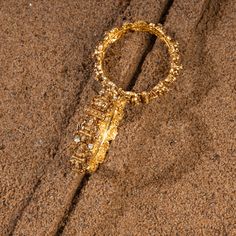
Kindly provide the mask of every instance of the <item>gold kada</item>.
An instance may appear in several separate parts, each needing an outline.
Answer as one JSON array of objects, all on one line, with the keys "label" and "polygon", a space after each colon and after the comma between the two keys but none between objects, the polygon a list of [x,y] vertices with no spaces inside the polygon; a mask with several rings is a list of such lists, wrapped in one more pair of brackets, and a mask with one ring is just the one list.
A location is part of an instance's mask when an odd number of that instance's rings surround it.
[{"label": "gold kada", "polygon": [[[175,81],[179,71],[182,67],[180,64],[178,44],[165,34],[163,28],[160,24],[156,25],[152,23],[147,23],[142,21],[138,21],[133,23],[125,23],[122,27],[113,29],[109,32],[105,34],[104,40],[98,45],[95,51],[96,61],[95,67],[96,79],[102,83],[103,88],[99,93],[92,101],[90,105],[86,110],[86,115],[83,122],[75,133],[73,145],[73,154],[71,158],[72,163],[76,172],[86,172],[93,173],[98,167],[100,163],[104,162],[106,154],[109,148],[110,141],[114,140],[117,134],[117,128],[123,116],[125,105],[128,103],[134,104],[147,103],[153,99],[160,97],[168,91],[171,84]],[[161,39],[167,46],[170,57],[170,70],[168,75],[164,80],[159,82],[152,90],[148,92],[144,91],[140,93],[136,93],[131,91],[125,91],[114,84],[105,74],[103,68],[103,62],[107,48],[113,43],[129,31],[136,31],[147,32],[155,35]]]}]

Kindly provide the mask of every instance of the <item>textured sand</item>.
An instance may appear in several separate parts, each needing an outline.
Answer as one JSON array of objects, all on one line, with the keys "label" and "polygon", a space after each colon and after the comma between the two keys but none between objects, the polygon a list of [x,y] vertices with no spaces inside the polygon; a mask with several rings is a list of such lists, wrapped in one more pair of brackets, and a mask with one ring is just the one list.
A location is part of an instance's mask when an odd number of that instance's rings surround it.
[{"label": "textured sand", "polygon": [[[200,0],[196,1],[174,0],[91,1],[16,1],[11,0],[0,2],[0,157],[0,235],[43,235],[128,235],[236,235],[236,112],[236,85],[235,81],[236,51],[236,5],[234,1],[226,0]],[[66,147],[71,141],[73,132],[77,123],[83,117],[83,109],[100,88],[93,78],[93,64],[92,53],[97,42],[101,40],[104,32],[127,21],[134,21],[139,19],[163,24],[169,34],[179,41],[183,66],[183,71],[172,91],[164,98],[145,106],[127,107],[125,118],[120,125],[119,134],[111,146],[105,163],[91,177],[83,176],[75,177],[71,172]],[[158,80],[164,78],[168,69],[168,56],[159,41],[144,34],[134,33],[127,36],[111,48],[107,60],[107,72],[124,88],[130,87],[130,82],[136,80],[134,90],[150,89]]]}]

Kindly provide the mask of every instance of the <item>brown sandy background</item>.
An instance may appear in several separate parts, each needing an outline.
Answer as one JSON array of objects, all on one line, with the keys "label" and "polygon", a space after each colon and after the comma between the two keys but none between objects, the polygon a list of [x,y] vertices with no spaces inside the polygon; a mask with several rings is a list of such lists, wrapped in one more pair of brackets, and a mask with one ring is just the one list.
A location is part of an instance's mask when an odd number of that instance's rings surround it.
[{"label": "brown sandy background", "polygon": [[[236,158],[235,68],[236,54],[236,2],[228,0],[146,0],[116,0],[100,1],[92,0],[23,1],[9,0],[0,2],[0,163],[0,198],[0,235],[83,235],[210,235],[236,235],[236,186],[235,182]],[[99,85],[93,81],[93,60],[91,55],[97,42],[101,40],[104,32],[127,21],[144,20],[155,23],[162,22],[169,34],[179,41],[184,69],[171,93],[164,98],[145,106],[127,107],[126,115],[119,129],[119,134],[111,146],[105,163],[90,177],[75,177],[71,172],[66,147],[71,141],[73,132],[77,123],[83,115],[83,108],[99,89]],[[128,35],[110,50],[107,60],[107,69],[122,86],[128,88],[131,80],[137,79],[133,89],[140,90],[149,88],[166,74],[168,67],[164,49],[155,38],[136,33]]]}]

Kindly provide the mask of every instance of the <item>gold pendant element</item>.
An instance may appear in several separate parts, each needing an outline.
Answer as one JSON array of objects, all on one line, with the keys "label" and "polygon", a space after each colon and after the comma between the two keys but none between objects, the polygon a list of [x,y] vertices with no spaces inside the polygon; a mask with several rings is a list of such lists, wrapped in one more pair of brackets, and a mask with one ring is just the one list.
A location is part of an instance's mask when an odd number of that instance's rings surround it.
[{"label": "gold pendant element", "polygon": [[104,162],[106,154],[109,148],[110,141],[114,140],[117,134],[117,128],[121,119],[123,118],[124,109],[127,102],[126,98],[120,96],[116,93],[112,92],[108,90],[102,90],[98,96],[94,98],[90,106],[86,110],[86,117],[84,121],[76,133],[74,139],[74,153],[71,159],[71,161],[74,165],[76,171],[82,172],[87,171],[91,173],[95,172],[98,167],[100,163]]}]

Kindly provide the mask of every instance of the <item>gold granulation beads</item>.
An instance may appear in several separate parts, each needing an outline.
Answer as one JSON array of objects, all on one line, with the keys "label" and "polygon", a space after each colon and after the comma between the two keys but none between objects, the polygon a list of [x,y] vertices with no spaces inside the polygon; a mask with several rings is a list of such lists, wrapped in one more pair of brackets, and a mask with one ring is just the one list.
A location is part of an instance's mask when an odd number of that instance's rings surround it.
[{"label": "gold granulation beads", "polygon": [[[180,69],[181,69],[178,44],[165,34],[163,28],[160,24],[156,25],[152,23],[147,23],[143,21],[139,21],[132,23],[125,23],[122,27],[113,29],[109,32],[105,34],[104,40],[98,44],[94,54],[97,59],[95,65],[96,79],[102,83],[103,88],[98,95],[92,101],[90,105],[86,110],[86,116],[83,123],[79,127],[74,136],[73,151],[71,161],[77,173],[86,172],[93,173],[98,168],[99,164],[104,162],[106,154],[109,148],[110,141],[114,140],[117,134],[117,130],[119,123],[123,116],[125,105],[128,103],[134,104],[147,103],[151,101],[152,99],[160,97],[169,91],[170,85],[175,81]],[[136,31],[147,32],[155,35],[161,39],[167,46],[170,57],[170,70],[168,75],[164,80],[159,82],[151,91],[147,92],[145,91],[138,93],[130,91],[125,91],[120,88],[105,75],[103,67],[103,63],[106,51],[110,45],[122,37],[126,33],[131,30]]]},{"label": "gold granulation beads", "polygon": [[[169,86],[175,81],[179,71],[182,67],[180,64],[180,59],[178,47],[178,43],[173,41],[170,37],[166,35],[163,28],[161,24],[155,25],[152,23],[147,23],[143,21],[138,21],[133,23],[126,23],[120,28],[113,28],[110,32],[106,33],[104,39],[97,47],[94,54],[95,54],[97,60],[95,65],[96,79],[102,82],[102,83],[110,86],[121,92],[128,100],[137,104],[142,103],[147,103],[153,99],[161,96],[169,90]],[[170,57],[170,65],[171,65],[169,73],[165,80],[160,82],[149,92],[144,91],[140,93],[136,93],[131,91],[124,91],[116,86],[113,82],[108,79],[104,72],[103,66],[103,62],[107,48],[113,43],[122,37],[126,33],[131,30],[136,31],[147,32],[155,35],[161,39],[167,46]]]}]

